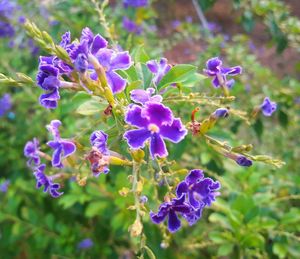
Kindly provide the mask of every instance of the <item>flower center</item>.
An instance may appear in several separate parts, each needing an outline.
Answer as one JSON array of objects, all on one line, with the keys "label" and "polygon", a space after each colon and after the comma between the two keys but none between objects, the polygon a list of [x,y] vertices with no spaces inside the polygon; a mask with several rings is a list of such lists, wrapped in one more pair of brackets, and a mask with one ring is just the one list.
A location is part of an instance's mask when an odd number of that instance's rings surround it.
[{"label": "flower center", "polygon": [[153,124],[149,124],[148,129],[150,131],[152,132],[150,133],[158,133],[159,131],[159,127],[157,125]]}]

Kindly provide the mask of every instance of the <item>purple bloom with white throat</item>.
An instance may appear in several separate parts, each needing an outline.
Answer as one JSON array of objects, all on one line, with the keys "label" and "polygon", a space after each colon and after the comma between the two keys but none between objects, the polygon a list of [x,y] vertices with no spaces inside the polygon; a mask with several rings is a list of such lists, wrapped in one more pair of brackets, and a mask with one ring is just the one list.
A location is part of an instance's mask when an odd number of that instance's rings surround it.
[{"label": "purple bloom with white throat", "polygon": [[147,88],[146,90],[142,89],[135,89],[130,92],[130,96],[131,100],[135,102],[143,105],[147,102],[151,101],[156,102],[162,102],[163,99],[161,95],[152,95],[155,93],[155,89],[153,88]]},{"label": "purple bloom with white throat", "polygon": [[277,107],[277,106],[276,102],[273,102],[267,97],[266,96],[263,102],[260,107],[261,110],[264,115],[265,116],[269,117],[270,116],[276,111]]},{"label": "purple bloom with white throat", "polygon": [[191,206],[187,203],[185,201],[185,196],[183,195],[179,198],[175,198],[173,199],[169,202],[165,202],[161,204],[157,213],[156,214],[151,211],[150,213],[150,217],[153,223],[158,224],[164,221],[168,215],[168,228],[170,232],[175,232],[180,229],[181,225],[181,221],[179,219],[177,215],[189,215],[193,210]]},{"label": "purple bloom with white throat", "polygon": [[171,68],[171,66],[168,62],[166,58],[161,58],[159,62],[158,62],[155,60],[151,60],[146,63],[147,66],[150,71],[150,72],[154,74],[153,80],[153,84],[158,85],[161,80],[167,73]]},{"label": "purple bloom with white throat", "polygon": [[39,142],[35,137],[32,141],[28,141],[25,146],[24,149],[24,156],[28,158],[30,159],[27,161],[27,165],[30,167],[38,166],[40,164],[39,147]]},{"label": "purple bloom with white throat", "polygon": [[216,196],[220,193],[216,191],[220,189],[220,184],[218,181],[214,181],[210,178],[204,178],[203,170],[195,169],[189,172],[184,181],[179,184],[176,191],[177,197],[181,197],[183,194],[186,195],[188,201],[196,210],[204,206],[201,205],[210,206],[215,199]]},{"label": "purple bloom with white throat", "polygon": [[129,146],[133,149],[143,148],[149,139],[150,145],[150,153],[153,160],[156,156],[160,157],[164,157],[168,155],[164,139],[166,139],[174,143],[177,143],[184,139],[187,133],[186,129],[179,118],[174,118],[171,110],[167,107],[160,103],[154,102],[148,102],[142,107],[137,105],[133,105],[129,106],[128,110],[125,117],[125,120],[127,124],[137,127],[139,129],[130,130],[125,132],[124,137],[127,141]]},{"label": "purple bloom with white throat", "polygon": [[210,59],[206,62],[206,69],[204,69],[204,71],[208,76],[213,77],[212,84],[217,88],[223,85],[225,85],[229,88],[233,87],[234,82],[233,78],[227,81],[227,76],[234,76],[242,73],[242,69],[240,66],[230,67],[223,67],[222,65],[222,61],[217,57],[215,57]]},{"label": "purple bloom with white throat", "polygon": [[94,176],[98,177],[101,173],[107,174],[109,171],[108,164],[109,166],[109,157],[110,153],[107,144],[108,135],[104,133],[105,132],[98,130],[100,131],[95,131],[91,134],[90,138],[90,142],[93,148],[92,149],[86,157],[86,159],[90,161],[91,167],[92,172]]},{"label": "purple bloom with white throat", "polygon": [[0,99],[0,117],[4,116],[11,108],[12,107],[12,103],[10,94],[4,94]]},{"label": "purple bloom with white throat", "polygon": [[61,168],[63,167],[62,160],[67,157],[74,153],[76,151],[76,147],[74,143],[73,142],[69,140],[63,139],[60,137],[59,128],[61,124],[62,123],[58,120],[52,120],[50,124],[46,126],[48,130],[53,136],[54,141],[50,141],[46,144],[53,149],[54,149],[54,151],[52,157],[52,166],[55,167]]},{"label": "purple bloom with white throat", "polygon": [[35,169],[34,173],[33,173],[36,178],[37,184],[36,183],[36,188],[40,189],[43,185],[44,189],[43,192],[47,192],[54,198],[56,198],[62,195],[64,193],[59,192],[60,186],[58,183],[53,183],[51,177],[45,175],[44,171],[46,167],[46,165],[45,164],[41,164]]},{"label": "purple bloom with white throat", "polygon": [[[116,71],[119,70],[124,70],[128,69],[131,65],[132,64],[130,55],[129,55],[128,51],[119,52],[109,49],[102,49],[97,53],[96,57],[103,68],[104,68],[106,76],[107,82],[109,86],[114,94],[117,93],[121,92],[125,89],[127,81],[121,77]],[[97,73],[93,73],[90,78],[96,79],[97,77]]]}]

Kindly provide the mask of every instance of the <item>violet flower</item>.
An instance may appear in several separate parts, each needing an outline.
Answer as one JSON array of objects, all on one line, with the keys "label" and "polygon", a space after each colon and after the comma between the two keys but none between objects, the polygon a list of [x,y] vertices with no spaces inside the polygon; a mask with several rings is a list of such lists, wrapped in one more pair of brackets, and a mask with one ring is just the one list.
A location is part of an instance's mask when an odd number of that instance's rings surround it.
[{"label": "violet flower", "polygon": [[178,184],[176,192],[177,197],[181,197],[183,194],[186,195],[188,202],[196,209],[200,208],[202,203],[206,206],[210,206],[215,199],[216,196],[219,195],[219,192],[215,192],[220,188],[220,184],[218,181],[214,181],[210,178],[204,178],[203,170],[195,169],[190,171],[188,175],[186,176],[185,180]]},{"label": "violet flower", "polygon": [[80,242],[78,243],[77,248],[80,250],[87,249],[91,248],[94,244],[92,240],[89,238],[85,238],[87,239],[84,239]]},{"label": "violet flower", "polygon": [[93,173],[94,176],[98,177],[100,173],[108,174],[109,170],[108,166],[109,162],[109,157],[110,153],[107,146],[107,141],[108,135],[106,134],[102,131],[95,131],[91,134],[90,138],[90,142],[93,147],[92,151],[85,157],[90,161],[91,165],[91,169]]},{"label": "violet flower", "polygon": [[138,149],[144,147],[147,140],[149,140],[150,144],[150,153],[153,160],[156,156],[163,157],[167,156],[168,154],[164,140],[167,139],[174,143],[177,143],[184,139],[187,133],[186,129],[179,118],[174,118],[171,110],[167,107],[160,103],[154,102],[146,102],[143,108],[137,105],[130,105],[126,114],[125,119],[126,123],[133,126],[135,126],[139,129],[130,130],[125,132],[124,137],[127,141],[129,146],[133,149]]},{"label": "violet flower", "polygon": [[268,116],[268,117],[272,115],[274,111],[275,112],[277,108],[277,106],[276,102],[273,102],[267,97],[266,96],[263,102],[260,107],[261,110],[264,115],[264,116]]},{"label": "violet flower", "polygon": [[222,67],[222,61],[217,57],[216,57],[209,59],[206,63],[206,69],[204,69],[204,71],[208,76],[213,77],[212,84],[217,88],[225,84],[228,88],[232,87],[234,83],[234,82],[233,78],[227,81],[227,76],[234,76],[242,73],[242,68],[239,66],[232,67],[226,68],[227,67]]},{"label": "violet flower", "polygon": [[125,8],[130,7],[128,6],[136,8],[148,6],[149,5],[148,0],[123,0],[123,4]]},{"label": "violet flower", "polygon": [[[128,51],[118,52],[115,51],[110,49],[101,49],[96,55],[96,57],[105,70],[105,71],[107,82],[109,86],[114,94],[117,93],[121,92],[125,89],[126,85],[126,80],[121,77],[116,71],[119,70],[124,70],[128,69],[131,65],[132,64],[130,55],[129,55]],[[98,75],[94,72],[91,76],[92,79],[96,79]]]},{"label": "violet flower", "polygon": [[34,173],[33,173],[36,178],[37,183],[36,186],[38,189],[43,186],[44,186],[44,188],[43,192],[47,192],[54,198],[56,198],[62,195],[64,193],[59,192],[60,186],[58,183],[53,183],[51,178],[44,174],[44,170],[45,170],[46,166],[45,164],[41,164],[35,169]]},{"label": "violet flower", "polygon": [[27,161],[27,165],[30,167],[38,166],[40,164],[39,147],[39,142],[35,137],[32,141],[28,141],[25,146],[24,149],[24,156],[28,158],[30,159]]},{"label": "violet flower", "polygon": [[161,80],[167,73],[171,68],[171,65],[168,64],[166,58],[161,58],[159,62],[158,62],[155,60],[148,61],[146,64],[151,73],[155,74],[154,75],[153,81],[155,85],[158,85]]},{"label": "violet flower", "polygon": [[143,105],[147,102],[151,101],[156,102],[162,102],[163,99],[161,95],[157,95],[151,96],[155,93],[155,89],[153,88],[147,88],[146,90],[142,89],[135,89],[130,92],[130,96],[131,100],[135,102]]},{"label": "violet flower", "polygon": [[3,95],[0,99],[0,118],[4,116],[11,108],[12,106],[11,98],[10,94],[7,93]]},{"label": "violet flower", "polygon": [[69,140],[63,139],[60,136],[60,134],[58,129],[62,123],[58,120],[52,120],[50,124],[46,126],[48,130],[53,136],[54,141],[50,141],[46,144],[53,149],[54,149],[54,151],[52,157],[52,166],[55,167],[61,168],[63,167],[62,160],[63,159],[69,156],[75,152],[76,151],[76,147],[74,143]]},{"label": "violet flower", "polygon": [[14,2],[7,0],[1,0],[0,3],[0,38],[10,38],[14,36],[15,34],[15,30],[12,24],[10,22],[12,21],[10,21],[13,17],[18,6]]},{"label": "violet flower", "polygon": [[9,180],[5,180],[4,182],[0,184],[0,192],[5,193],[7,192],[9,184],[10,184],[10,181]]},{"label": "violet flower", "polygon": [[142,27],[133,21],[128,18],[129,17],[124,16],[122,22],[123,28],[128,31],[128,32],[133,33],[137,35],[140,35],[143,31]]},{"label": "violet flower", "polygon": [[185,202],[185,196],[183,195],[179,198],[175,198],[173,199],[169,202],[165,202],[161,204],[157,213],[156,214],[151,211],[150,213],[150,217],[153,222],[153,223],[158,224],[164,221],[168,215],[168,228],[170,232],[175,232],[180,229],[181,225],[181,223],[177,215],[177,214],[181,215],[190,214],[193,210],[189,204]]}]

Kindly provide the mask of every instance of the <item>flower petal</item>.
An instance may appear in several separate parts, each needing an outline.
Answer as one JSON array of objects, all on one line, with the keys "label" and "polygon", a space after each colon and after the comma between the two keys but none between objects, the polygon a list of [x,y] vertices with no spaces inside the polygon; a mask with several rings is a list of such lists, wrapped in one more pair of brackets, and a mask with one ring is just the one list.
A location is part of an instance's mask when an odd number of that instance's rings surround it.
[{"label": "flower petal", "polygon": [[216,57],[209,59],[206,63],[207,70],[208,70],[212,72],[216,73],[220,72],[220,68],[222,65],[222,61],[217,57]]},{"label": "flower petal", "polygon": [[58,148],[54,150],[52,157],[52,166],[55,167],[62,168],[63,166],[61,162],[62,150],[63,152],[62,146],[58,147]]},{"label": "flower petal", "polygon": [[197,169],[193,169],[195,170],[191,170],[187,176],[186,175],[185,182],[189,185],[194,184],[198,182],[204,177],[203,170]]},{"label": "flower petal", "polygon": [[145,145],[146,140],[151,137],[151,132],[147,129],[138,129],[136,130],[132,130],[125,132],[123,136],[127,141],[129,146],[134,149],[143,148]]},{"label": "flower petal", "polygon": [[148,126],[149,122],[146,118],[142,117],[142,109],[140,106],[136,105],[132,105],[128,107],[128,110],[125,116],[125,121],[126,123],[131,125],[134,126],[146,128]]},{"label": "flower petal", "polygon": [[112,56],[110,65],[112,70],[119,69],[128,69],[131,65],[131,58],[127,50],[123,52],[117,52]]},{"label": "flower petal", "polygon": [[173,233],[174,232],[175,232],[180,229],[181,225],[181,223],[176,214],[172,209],[169,213],[168,220],[168,227],[169,231]]},{"label": "flower petal", "polygon": [[183,127],[181,120],[178,118],[176,118],[172,121],[174,122],[170,125],[162,125],[160,128],[160,134],[165,138],[175,143],[177,143],[181,141],[187,135],[187,131],[184,126]]},{"label": "flower petal", "polygon": [[156,74],[158,71],[158,64],[156,60],[151,60],[146,63],[146,64],[149,70],[154,74]]},{"label": "flower petal", "polygon": [[183,195],[181,194],[186,194],[188,191],[188,186],[186,182],[184,181],[183,181],[179,183],[176,189],[176,193],[177,197],[181,197]]},{"label": "flower petal", "polygon": [[113,93],[118,93],[124,90],[126,86],[126,80],[124,79],[119,75],[115,72],[111,71],[107,71],[106,74],[108,83]]},{"label": "flower petal", "polygon": [[52,92],[40,95],[39,101],[41,105],[45,107],[46,108],[51,109],[55,109],[57,107],[57,103],[60,98],[59,91],[56,89],[55,88]]},{"label": "flower petal", "polygon": [[152,159],[155,159],[155,156],[162,157],[160,158],[165,157],[168,155],[168,150],[167,152],[166,146],[163,140],[159,134],[155,133],[151,135],[150,146],[150,152]]},{"label": "flower petal", "polygon": [[62,146],[63,152],[63,156],[64,158],[69,156],[75,152],[76,150],[76,146],[73,142],[65,140],[61,140],[60,142]]},{"label": "flower petal", "polygon": [[97,34],[94,38],[91,46],[91,53],[94,55],[101,49],[106,47],[108,43],[101,35]]},{"label": "flower petal", "polygon": [[143,109],[141,115],[149,120],[149,123],[157,125],[159,127],[162,125],[168,125],[172,124],[173,120],[173,115],[171,110],[167,107],[160,103],[154,102],[147,102],[145,105],[145,109]]}]

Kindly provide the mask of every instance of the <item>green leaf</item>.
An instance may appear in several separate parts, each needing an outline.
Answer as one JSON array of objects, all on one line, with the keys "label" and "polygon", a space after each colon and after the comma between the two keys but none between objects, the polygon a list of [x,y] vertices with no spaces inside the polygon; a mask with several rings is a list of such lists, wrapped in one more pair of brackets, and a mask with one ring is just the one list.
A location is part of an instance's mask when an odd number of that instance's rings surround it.
[{"label": "green leaf", "polygon": [[90,218],[100,214],[104,211],[108,204],[104,201],[98,201],[96,202],[91,202],[87,207],[85,211],[85,213],[86,217]]},{"label": "green leaf", "polygon": [[134,56],[135,63],[145,63],[150,60],[150,58],[146,52],[145,51],[145,47],[143,45],[139,45],[141,46],[138,46],[135,50],[133,54]]},{"label": "green leaf", "polygon": [[92,115],[96,113],[99,113],[106,108],[108,104],[107,101],[101,98],[94,98],[92,99],[87,101],[83,103],[77,108],[76,113],[83,115]]},{"label": "green leaf", "polygon": [[280,258],[285,258],[287,254],[288,250],[288,248],[286,244],[282,243],[275,243],[272,248],[274,254],[275,254]]},{"label": "green leaf", "polygon": [[219,244],[223,244],[225,241],[226,243],[226,241],[223,236],[222,233],[223,232],[213,231],[209,233],[209,237],[214,243]]},{"label": "green leaf", "polygon": [[258,138],[260,139],[263,133],[263,128],[264,130],[263,125],[263,124],[261,120],[262,119],[257,119],[254,125],[253,126],[255,132]]},{"label": "green leaf", "polygon": [[173,83],[182,83],[187,80],[196,72],[197,68],[196,66],[185,64],[178,64],[180,65],[176,65],[170,69],[170,70],[162,79],[158,85],[158,89],[160,89],[169,85]]},{"label": "green leaf", "polygon": [[144,248],[146,252],[150,259],[156,259],[156,257],[152,250],[147,246],[144,246]]},{"label": "green leaf", "polygon": [[217,255],[220,256],[225,256],[230,254],[231,253],[232,253],[234,246],[233,244],[227,243],[222,245],[218,248],[218,250]]},{"label": "green leaf", "polygon": [[280,125],[285,128],[288,126],[288,115],[286,113],[281,110],[279,110],[278,113],[278,117]]}]

